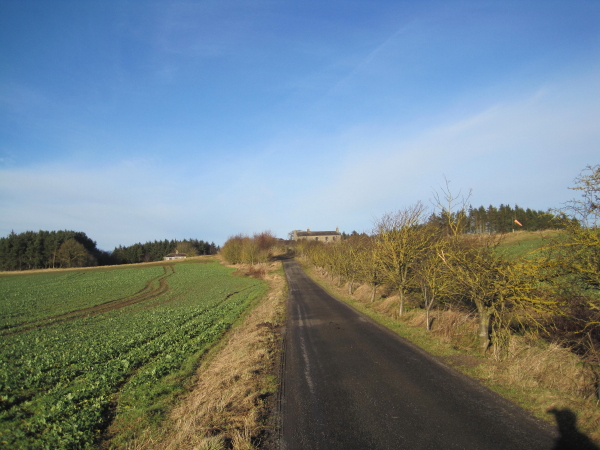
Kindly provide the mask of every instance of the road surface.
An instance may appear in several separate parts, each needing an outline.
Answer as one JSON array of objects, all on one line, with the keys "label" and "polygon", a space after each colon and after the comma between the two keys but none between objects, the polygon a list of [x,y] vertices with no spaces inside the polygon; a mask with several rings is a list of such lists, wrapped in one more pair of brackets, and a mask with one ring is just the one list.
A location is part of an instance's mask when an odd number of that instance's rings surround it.
[{"label": "road surface", "polygon": [[296,260],[286,260],[283,265],[289,282],[288,317],[286,328],[281,407],[281,448],[285,450],[307,449],[468,449],[497,450],[518,449],[564,449],[556,430],[436,359],[328,294],[303,273]]}]

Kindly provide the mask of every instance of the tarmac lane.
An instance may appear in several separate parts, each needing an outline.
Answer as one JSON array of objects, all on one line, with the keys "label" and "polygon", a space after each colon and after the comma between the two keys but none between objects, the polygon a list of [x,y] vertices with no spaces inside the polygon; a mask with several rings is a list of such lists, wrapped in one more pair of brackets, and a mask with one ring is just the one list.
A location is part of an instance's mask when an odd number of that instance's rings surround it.
[{"label": "tarmac lane", "polygon": [[288,316],[286,328],[281,402],[281,434],[280,445],[282,450],[337,449],[479,449],[483,450],[530,449],[555,449],[559,436],[554,428],[458,372],[331,296],[304,274],[296,260],[286,260],[284,266],[289,285]]}]

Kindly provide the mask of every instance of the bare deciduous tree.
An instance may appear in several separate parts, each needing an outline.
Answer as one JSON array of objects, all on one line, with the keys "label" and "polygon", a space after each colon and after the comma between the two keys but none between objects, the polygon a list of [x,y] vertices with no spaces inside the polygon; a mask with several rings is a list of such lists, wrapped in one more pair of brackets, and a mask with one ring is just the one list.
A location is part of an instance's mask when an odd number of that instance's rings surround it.
[{"label": "bare deciduous tree", "polygon": [[197,256],[198,252],[196,248],[190,243],[186,241],[182,241],[177,243],[177,252],[184,254],[185,254],[189,257]]},{"label": "bare deciduous tree", "polygon": [[440,188],[439,192],[433,192],[433,197],[432,201],[434,208],[438,209],[444,222],[444,226],[448,235],[456,237],[463,233],[467,225],[467,216],[466,212],[471,192],[465,197],[461,193],[455,194],[450,190],[450,181],[444,177],[445,182],[445,186]]},{"label": "bare deciduous tree", "polygon": [[443,261],[438,255],[443,254],[446,242],[440,239],[430,227],[431,238],[430,245],[423,253],[419,259],[417,267],[417,277],[420,285],[426,312],[426,329],[429,331],[431,327],[430,312],[432,307],[441,295],[448,295],[452,284],[452,277]]},{"label": "bare deciduous tree", "polygon": [[370,285],[372,289],[371,294],[371,302],[374,302],[377,287],[384,283],[384,275],[379,258],[377,256],[377,249],[374,237],[362,238],[362,242],[361,250],[358,254],[359,264],[359,276],[360,280],[365,282]]},{"label": "bare deciduous tree", "polygon": [[[595,166],[588,166],[575,181],[577,185],[571,189],[581,192],[581,198],[569,201],[566,211],[574,220],[567,221],[567,240],[562,243],[563,250],[562,255],[563,268],[594,289],[600,288],[600,165]],[[600,308],[595,301],[590,305],[596,309]]]},{"label": "bare deciduous tree", "polygon": [[400,299],[398,311],[400,317],[403,313],[405,296],[409,286],[412,282],[415,275],[415,265],[423,250],[427,247],[429,239],[427,231],[423,225],[425,209],[421,202],[393,213],[386,214],[375,223],[375,236],[376,254],[386,278],[392,287],[398,292]]}]

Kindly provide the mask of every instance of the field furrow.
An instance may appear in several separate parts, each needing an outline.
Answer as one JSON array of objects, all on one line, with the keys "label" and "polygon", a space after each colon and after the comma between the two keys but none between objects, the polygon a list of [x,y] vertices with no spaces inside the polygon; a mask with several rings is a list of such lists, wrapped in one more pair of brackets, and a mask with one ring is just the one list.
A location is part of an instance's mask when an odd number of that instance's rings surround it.
[{"label": "field furrow", "polygon": [[[15,448],[89,448],[96,444],[113,418],[136,411],[144,418],[146,409],[154,410],[164,396],[172,395],[182,374],[194,367],[193,361],[212,345],[251,302],[264,291],[264,283],[255,279],[230,276],[230,270],[216,263],[200,264],[189,261],[184,263],[164,264],[156,274],[156,267],[145,271],[146,279],[143,285],[131,290],[135,283],[128,283],[126,279],[140,275],[130,270],[115,269],[113,275],[101,271],[86,271],[82,276],[66,278],[58,272],[59,283],[46,278],[19,276],[0,279],[0,288],[4,285],[12,300],[21,291],[25,299],[47,311],[67,310],[61,314],[30,318],[24,316],[14,323],[29,323],[14,332],[6,326],[0,345],[0,447]],[[69,281],[77,282],[78,290],[86,287],[77,280],[87,280],[94,284],[94,272],[99,279],[109,279],[113,285],[97,289],[94,295],[99,296],[118,291],[121,282],[121,293],[129,290],[131,294],[104,302],[99,298],[82,299],[82,293],[72,289]],[[1,303],[0,318],[17,317],[17,312],[30,310],[27,301],[13,301]],[[31,296],[31,292],[45,295],[47,299],[61,298],[67,304],[72,297],[73,305],[44,305],[44,301]],[[41,289],[33,289],[32,284],[37,280],[43,281]],[[76,308],[86,302],[88,306]]]},{"label": "field furrow", "polygon": [[163,265],[164,274],[149,280],[144,288],[132,295],[108,301],[104,303],[32,322],[23,322],[13,326],[9,326],[0,332],[0,336],[6,336],[34,329],[98,314],[105,313],[112,310],[126,307],[161,296],[169,291],[169,286],[166,279],[175,273],[172,265]]}]

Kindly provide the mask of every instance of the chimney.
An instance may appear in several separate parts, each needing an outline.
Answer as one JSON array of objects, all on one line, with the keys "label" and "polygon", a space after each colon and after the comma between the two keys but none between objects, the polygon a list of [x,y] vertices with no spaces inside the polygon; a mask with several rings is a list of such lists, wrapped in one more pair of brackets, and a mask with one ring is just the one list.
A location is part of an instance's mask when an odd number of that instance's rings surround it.
[{"label": "chimney", "polygon": [[310,228],[307,228],[307,232],[310,232]]},{"label": "chimney", "polygon": [[336,227],[336,232],[339,233],[339,227]]}]

